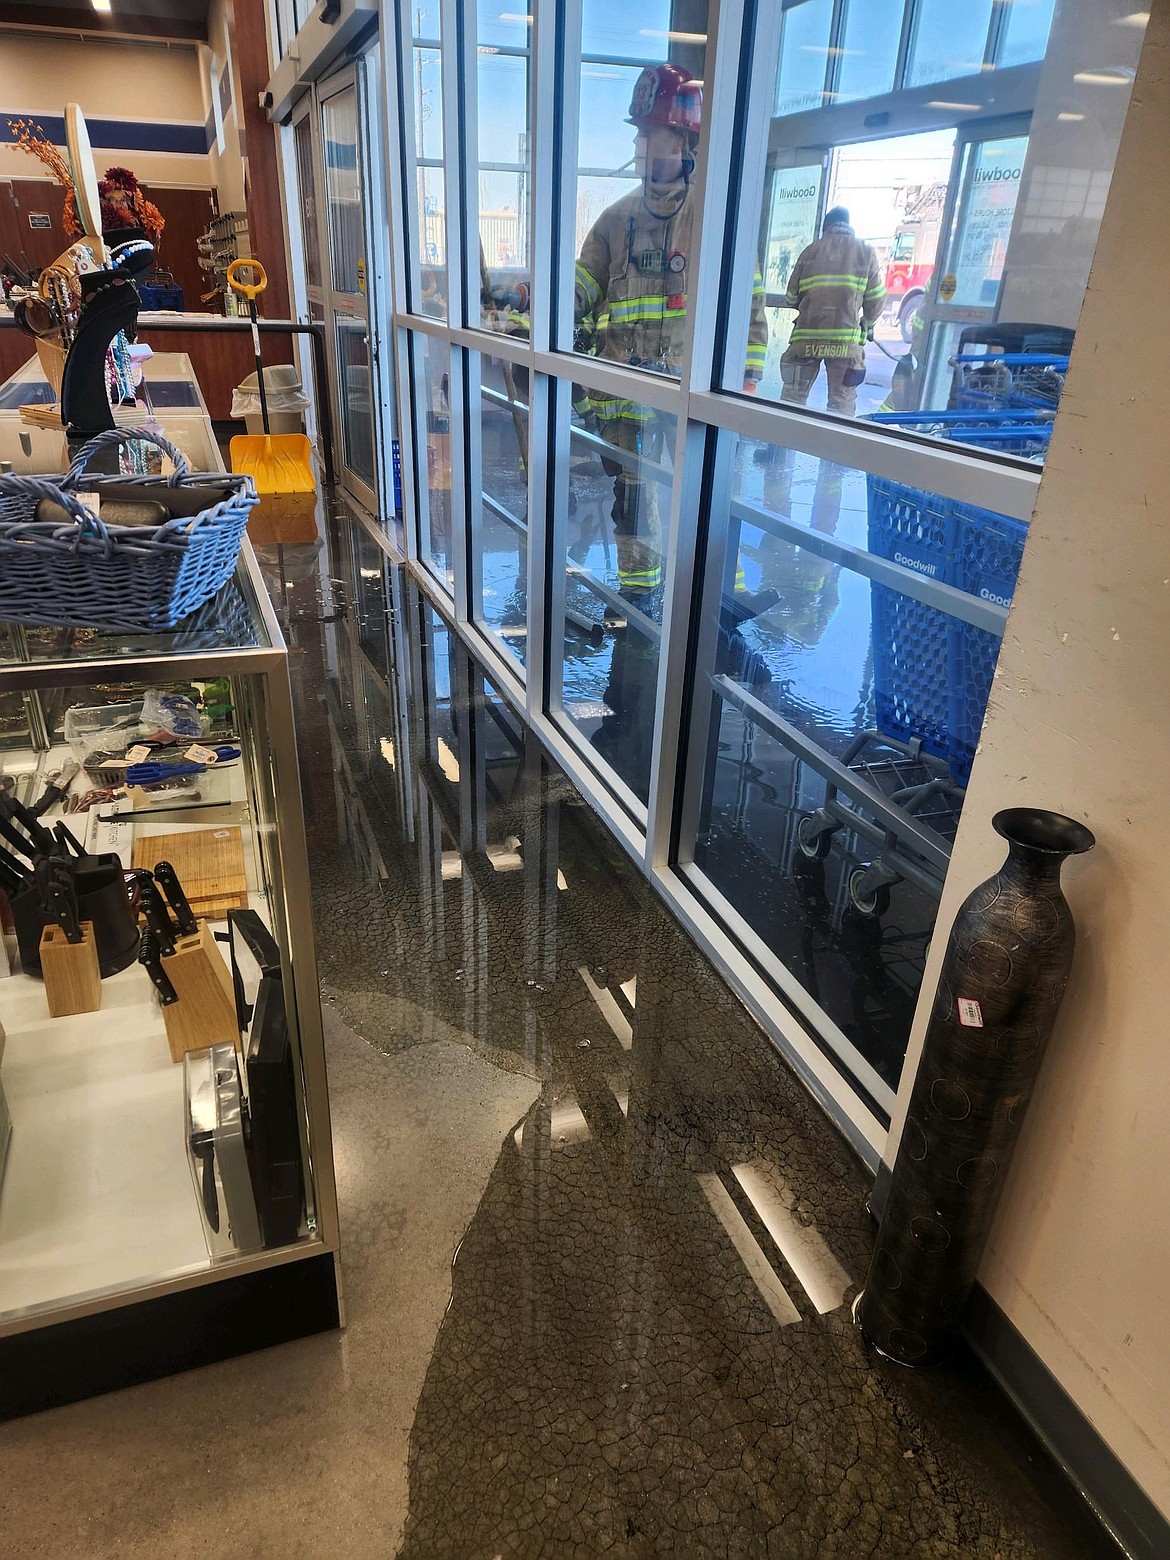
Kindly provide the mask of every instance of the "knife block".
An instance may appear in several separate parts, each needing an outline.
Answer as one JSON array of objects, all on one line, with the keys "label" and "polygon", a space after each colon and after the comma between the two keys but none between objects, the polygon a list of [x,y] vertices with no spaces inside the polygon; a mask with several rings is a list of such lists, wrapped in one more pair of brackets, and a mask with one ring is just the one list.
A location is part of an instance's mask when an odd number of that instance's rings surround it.
[{"label": "knife block", "polygon": [[162,1008],[172,1062],[181,1062],[185,1052],[230,1042],[239,1050],[241,1045],[231,973],[207,925],[203,922],[197,932],[176,940],[175,953],[162,961],[162,967],[179,1000]]},{"label": "knife block", "polygon": [[63,929],[55,924],[46,926],[42,932],[39,948],[40,963],[50,1015],[55,1018],[96,1011],[101,1007],[101,977],[93,923],[86,921],[81,923],[82,941],[73,945],[69,942]]}]

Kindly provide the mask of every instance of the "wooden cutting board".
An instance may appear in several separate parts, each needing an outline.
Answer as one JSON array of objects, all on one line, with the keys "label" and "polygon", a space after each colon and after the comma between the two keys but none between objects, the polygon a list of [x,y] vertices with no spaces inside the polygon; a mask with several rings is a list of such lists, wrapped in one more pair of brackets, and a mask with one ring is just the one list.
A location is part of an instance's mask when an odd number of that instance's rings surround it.
[{"label": "wooden cutting board", "polygon": [[247,908],[248,891],[241,829],[233,825],[169,834],[140,836],[134,842],[133,865],[151,871],[159,861],[168,861],[174,867],[190,905],[197,916],[210,919],[223,919],[228,909]]}]

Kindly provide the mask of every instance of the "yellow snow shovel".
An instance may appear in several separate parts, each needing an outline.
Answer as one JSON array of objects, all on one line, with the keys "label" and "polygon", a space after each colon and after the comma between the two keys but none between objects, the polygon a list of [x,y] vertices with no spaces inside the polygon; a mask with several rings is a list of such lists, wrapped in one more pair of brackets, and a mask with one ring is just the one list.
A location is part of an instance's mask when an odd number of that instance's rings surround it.
[{"label": "yellow snow shovel", "polygon": [[[311,444],[306,434],[271,434],[258,325],[256,298],[266,288],[267,278],[263,266],[254,258],[244,257],[232,261],[227,273],[228,282],[235,294],[248,299],[264,435],[238,435],[230,441],[231,466],[235,473],[252,476],[259,495],[282,493],[311,493],[317,488],[311,465]],[[257,276],[254,282],[240,281],[238,272],[250,269]]]}]

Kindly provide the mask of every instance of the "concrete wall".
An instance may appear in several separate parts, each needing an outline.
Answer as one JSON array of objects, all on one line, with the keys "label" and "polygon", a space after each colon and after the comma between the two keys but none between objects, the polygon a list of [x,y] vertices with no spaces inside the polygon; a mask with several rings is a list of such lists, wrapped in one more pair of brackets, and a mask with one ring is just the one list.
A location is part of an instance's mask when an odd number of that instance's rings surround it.
[{"label": "concrete wall", "polygon": [[1170,509],[1166,457],[1166,342],[1160,312],[1170,284],[1170,205],[1164,198],[1170,131],[1170,0],[1155,1],[1100,234],[1064,402],[1055,433],[943,901],[888,1153],[896,1147],[948,926],[961,900],[1004,856],[988,822],[998,808],[1026,803],[1055,808],[1087,822],[1099,838],[1097,849],[1065,870],[1080,939],[1072,983],[1030,1111],[981,1276],[987,1289],[1162,1512],[1170,1516],[1170,1206],[1165,1187],[1170,1088],[1167,977],[1170,916]]},{"label": "concrete wall", "polygon": [[[67,101],[79,101],[88,121],[120,121],[143,127],[177,127],[201,149],[187,152],[143,150],[134,137],[129,148],[99,144],[95,134],[95,161],[99,174],[109,165],[128,166],[145,183],[205,187],[214,185],[203,135],[207,112],[200,74],[200,50],[193,44],[167,45],[6,32],[0,38],[0,134],[7,136],[7,118],[61,117]],[[0,177],[34,178],[43,171],[39,163],[5,142],[0,142]]]},{"label": "concrete wall", "polygon": [[1079,317],[1129,98],[1129,81],[1137,64],[1143,35],[1143,27],[1127,20],[1144,10],[1133,0],[1058,0],[1037,92],[1026,163],[1008,251],[999,317],[1004,320],[1033,321],[1075,327]]}]

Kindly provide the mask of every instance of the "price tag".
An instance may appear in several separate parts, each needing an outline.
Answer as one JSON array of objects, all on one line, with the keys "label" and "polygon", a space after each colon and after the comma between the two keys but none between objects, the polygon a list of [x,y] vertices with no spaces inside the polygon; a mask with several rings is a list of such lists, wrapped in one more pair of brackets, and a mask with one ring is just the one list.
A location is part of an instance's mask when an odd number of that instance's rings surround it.
[{"label": "price tag", "polygon": [[194,744],[186,750],[184,756],[191,762],[207,765],[214,765],[219,757],[215,750],[199,744]]},{"label": "price tag", "polygon": [[983,1021],[980,1004],[976,999],[957,998],[958,1015],[961,1024],[966,1027],[983,1027]]},{"label": "price tag", "polygon": [[96,491],[80,491],[75,494],[76,499],[94,515],[100,518],[100,508],[101,502],[100,493]]},{"label": "price tag", "polygon": [[147,746],[139,744],[132,747],[126,752],[126,761],[128,765],[135,765],[149,760],[151,749]]}]

